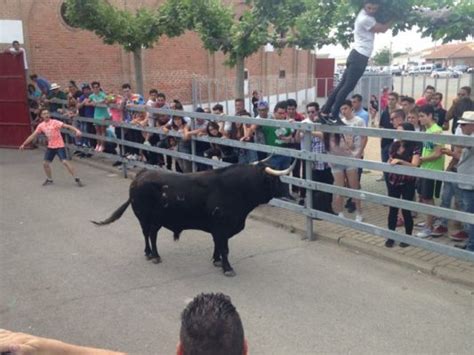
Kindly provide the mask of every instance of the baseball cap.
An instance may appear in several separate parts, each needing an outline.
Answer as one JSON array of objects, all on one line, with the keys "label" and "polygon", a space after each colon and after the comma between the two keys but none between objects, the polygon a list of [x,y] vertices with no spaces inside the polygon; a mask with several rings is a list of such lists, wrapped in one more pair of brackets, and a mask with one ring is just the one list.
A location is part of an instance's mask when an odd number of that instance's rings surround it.
[{"label": "baseball cap", "polygon": [[267,101],[261,100],[263,101],[259,101],[257,107],[259,109],[268,109],[269,107],[269,105]]}]

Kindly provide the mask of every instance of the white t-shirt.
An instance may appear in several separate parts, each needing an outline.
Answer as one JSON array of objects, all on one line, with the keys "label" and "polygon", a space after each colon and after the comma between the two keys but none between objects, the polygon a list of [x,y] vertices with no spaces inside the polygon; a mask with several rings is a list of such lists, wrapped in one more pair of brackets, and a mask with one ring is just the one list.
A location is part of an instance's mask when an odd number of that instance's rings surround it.
[{"label": "white t-shirt", "polygon": [[28,68],[27,60],[26,56],[26,52],[24,48],[21,48],[17,51],[14,47],[10,47],[12,48],[9,48],[10,53],[15,54],[23,53],[24,67],[25,70],[29,69]]},{"label": "white t-shirt", "polygon": [[363,8],[359,13],[355,21],[354,32],[354,40],[353,48],[359,53],[365,56],[370,58],[374,47],[374,43],[375,33],[369,31],[376,25],[376,21],[374,17],[367,15],[366,11]]},{"label": "white t-shirt", "polygon": [[[359,151],[362,145],[362,137],[359,135],[352,135],[344,134],[344,137],[348,147],[349,147],[354,154],[358,151]],[[347,120],[344,116],[342,120],[347,126],[354,127],[366,127],[365,121],[361,118],[357,116],[354,116],[351,120]]]}]

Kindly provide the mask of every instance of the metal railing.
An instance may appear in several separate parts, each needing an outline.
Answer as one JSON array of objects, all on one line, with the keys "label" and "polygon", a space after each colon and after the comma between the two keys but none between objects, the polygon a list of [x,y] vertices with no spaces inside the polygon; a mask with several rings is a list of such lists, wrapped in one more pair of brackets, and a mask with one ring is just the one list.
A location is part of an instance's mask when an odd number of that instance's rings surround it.
[{"label": "metal railing", "polygon": [[[437,135],[415,132],[342,126],[330,126],[311,123],[302,123],[268,119],[260,119],[232,116],[218,116],[210,114],[151,108],[144,106],[135,106],[127,108],[132,111],[154,113],[192,118],[190,125],[194,125],[194,120],[198,118],[210,121],[226,121],[263,126],[284,127],[301,131],[304,137],[302,150],[298,150],[227,139],[204,136],[193,136],[191,140],[192,149],[190,154],[124,140],[124,130],[131,129],[150,133],[167,135],[182,138],[181,134],[171,130],[166,133],[159,128],[142,127],[120,122],[107,121],[107,123],[122,130],[122,139],[101,136],[83,132],[82,136],[86,138],[99,139],[122,146],[126,146],[179,159],[192,161],[193,171],[196,171],[197,163],[209,165],[213,167],[223,167],[231,164],[196,155],[196,141],[205,142],[274,154],[283,155],[303,160],[306,176],[311,178],[311,162],[320,161],[401,174],[449,182],[474,184],[474,177],[457,173],[402,166],[391,166],[390,164],[311,152],[311,132],[315,130],[327,132],[409,140],[422,142],[427,140],[441,144],[454,144],[469,147],[474,147],[474,138],[465,136]],[[309,190],[317,190],[354,198],[373,203],[400,208],[472,224],[474,220],[474,214],[390,197],[362,190],[356,190],[313,181],[309,178],[303,179],[287,176],[283,176],[281,181],[307,189],[305,207],[281,200],[273,199],[271,205],[281,207],[306,216],[306,235],[309,240],[314,240],[312,219],[317,218],[375,235],[405,243],[438,253],[474,262],[474,253],[389,230],[372,224],[357,222],[312,209],[312,194]],[[127,165],[132,165],[160,170],[164,168],[135,161],[132,162],[122,156],[94,152],[90,149],[82,148],[68,142],[69,148],[106,157],[123,163],[123,175],[127,178]],[[94,119],[76,116],[73,120],[94,123]],[[54,117],[65,119],[64,115],[53,113]],[[64,104],[65,101],[55,100]]]}]

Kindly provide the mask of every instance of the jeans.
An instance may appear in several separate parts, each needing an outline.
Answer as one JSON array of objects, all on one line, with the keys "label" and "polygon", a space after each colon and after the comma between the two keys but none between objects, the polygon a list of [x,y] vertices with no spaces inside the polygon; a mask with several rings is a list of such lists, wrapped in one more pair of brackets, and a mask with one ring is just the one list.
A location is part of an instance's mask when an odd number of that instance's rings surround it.
[{"label": "jeans", "polygon": [[[415,195],[415,181],[409,182],[402,185],[396,185],[388,184],[388,196],[395,198],[402,198],[403,200],[412,201]],[[412,216],[411,211],[402,209],[402,214],[404,219],[405,231],[406,235],[411,235],[413,230],[413,220]],[[393,207],[389,208],[388,222],[388,226],[389,230],[395,230],[396,228],[399,208]]]},{"label": "jeans", "polygon": [[332,118],[339,117],[340,108],[350,92],[354,89],[365,70],[368,63],[369,58],[359,53],[353,49],[350,53],[346,63],[346,69],[343,74],[341,81],[331,94],[323,108],[323,113],[327,113],[331,112]]},{"label": "jeans", "polygon": [[[461,189],[463,204],[463,208],[464,212],[470,213],[474,213],[474,190],[469,190]],[[467,224],[468,229],[467,230],[467,231],[469,238],[466,245],[466,250],[474,252],[474,224]]]},{"label": "jeans", "polygon": [[[383,163],[389,162],[388,161],[390,156],[389,153],[390,149],[390,145],[386,145],[381,147],[381,159]],[[387,190],[389,190],[389,186],[388,179],[389,173],[385,172],[383,174],[384,178],[387,188]]]},{"label": "jeans", "polygon": [[[459,209],[464,210],[463,206],[463,201],[462,197],[463,191],[458,187],[456,183],[448,182],[443,182],[443,187],[441,199],[440,207],[447,208],[451,208],[451,203],[454,196],[457,202],[461,205]],[[448,227],[448,219],[444,218],[439,218],[438,221],[440,226]],[[464,223],[464,230],[467,231],[468,225]]]}]

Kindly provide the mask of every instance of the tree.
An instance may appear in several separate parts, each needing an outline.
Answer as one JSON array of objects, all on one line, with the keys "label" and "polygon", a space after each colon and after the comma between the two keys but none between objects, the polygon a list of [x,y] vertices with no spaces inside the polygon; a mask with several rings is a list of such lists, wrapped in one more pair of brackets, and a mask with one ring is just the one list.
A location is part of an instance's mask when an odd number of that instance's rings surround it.
[{"label": "tree", "polygon": [[385,47],[374,55],[372,59],[375,65],[380,66],[386,66],[390,64],[391,58],[391,50]]},{"label": "tree", "polygon": [[107,44],[113,44],[118,43],[128,52],[133,53],[137,89],[142,95],[143,93],[142,48],[151,48],[156,41],[164,32],[160,23],[160,18],[155,11],[144,9],[137,10],[135,14],[127,11],[117,9],[104,0],[66,0],[66,16],[70,24],[76,27],[91,31],[101,38]]}]

